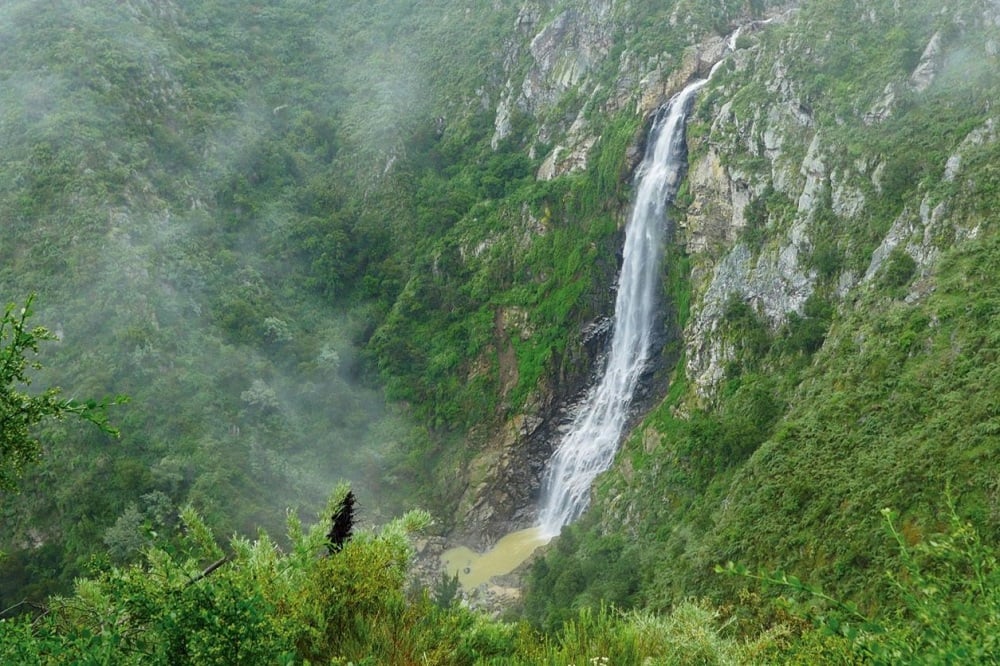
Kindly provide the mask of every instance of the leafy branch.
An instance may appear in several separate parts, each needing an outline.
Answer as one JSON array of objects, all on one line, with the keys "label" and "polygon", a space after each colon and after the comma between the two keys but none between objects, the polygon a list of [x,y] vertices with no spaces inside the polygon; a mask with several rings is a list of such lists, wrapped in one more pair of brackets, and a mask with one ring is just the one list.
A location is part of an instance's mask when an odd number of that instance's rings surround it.
[{"label": "leafy branch", "polygon": [[42,342],[55,340],[56,336],[43,327],[29,328],[28,321],[32,314],[31,306],[34,300],[34,295],[27,297],[24,307],[18,308],[14,302],[6,305],[0,325],[0,491],[15,491],[20,477],[27,465],[37,461],[41,452],[41,443],[34,434],[35,427],[44,420],[72,415],[91,422],[108,435],[118,437],[120,432],[109,423],[107,407],[127,402],[126,396],[84,401],[60,398],[60,388],[51,388],[39,393],[30,393],[25,390],[32,382],[28,371],[42,368],[39,362],[29,359],[29,355],[37,355]]}]

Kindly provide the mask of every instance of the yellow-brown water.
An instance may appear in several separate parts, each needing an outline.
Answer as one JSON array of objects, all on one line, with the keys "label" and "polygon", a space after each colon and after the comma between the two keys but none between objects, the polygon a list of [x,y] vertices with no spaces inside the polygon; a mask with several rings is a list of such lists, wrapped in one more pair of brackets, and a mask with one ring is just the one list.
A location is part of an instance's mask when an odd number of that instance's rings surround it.
[{"label": "yellow-brown water", "polygon": [[552,538],[543,534],[540,527],[533,527],[508,534],[498,541],[494,548],[487,552],[480,554],[464,546],[451,549],[443,553],[441,557],[445,570],[449,576],[458,573],[460,583],[466,589],[472,589],[494,577],[509,573],[522,563],[539,547],[547,543]]}]

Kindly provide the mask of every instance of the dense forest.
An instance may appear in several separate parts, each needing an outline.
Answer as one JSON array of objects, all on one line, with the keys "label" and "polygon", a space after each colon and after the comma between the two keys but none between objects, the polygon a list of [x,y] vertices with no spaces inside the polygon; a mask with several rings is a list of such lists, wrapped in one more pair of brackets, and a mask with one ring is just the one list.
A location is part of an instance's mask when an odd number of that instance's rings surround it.
[{"label": "dense forest", "polygon": [[[0,7],[0,295],[0,657],[4,663],[671,664],[788,663],[994,663],[1000,656],[1000,482],[1000,235],[996,99],[1000,98],[1000,8],[993,1],[529,0],[519,3],[393,2],[15,0]],[[680,87],[713,71],[687,118],[687,175],[672,206],[661,281],[660,344],[614,466],[595,483],[591,508],[515,576],[524,593],[501,614],[483,612],[454,579],[415,574],[414,561],[430,540],[484,546],[533,519],[542,465],[561,421],[600,366],[636,169],[653,115]],[[349,541],[328,532],[347,506],[357,506]]]}]

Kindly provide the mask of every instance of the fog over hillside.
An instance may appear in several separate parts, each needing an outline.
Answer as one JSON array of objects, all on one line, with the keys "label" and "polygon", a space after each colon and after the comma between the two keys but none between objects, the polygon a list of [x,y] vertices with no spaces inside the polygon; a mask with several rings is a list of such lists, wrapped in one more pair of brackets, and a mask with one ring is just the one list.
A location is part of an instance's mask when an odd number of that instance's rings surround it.
[{"label": "fog over hillside", "polygon": [[[44,419],[35,431],[43,450],[0,504],[0,632],[0,662],[57,663],[60,658],[181,663],[419,663],[551,663],[682,663],[697,650],[688,628],[702,629],[713,663],[988,663],[995,658],[995,566],[1000,514],[996,475],[1000,446],[997,115],[1000,8],[995,1],[527,0],[518,3],[178,0],[13,0],[0,6],[0,295],[15,313],[33,295],[31,322],[57,334],[40,346],[31,385],[4,387],[2,414],[24,413],[19,394],[56,386],[78,401],[129,396],[107,410],[120,439],[77,418]],[[604,373],[622,313],[616,307],[628,233],[655,121],[682,89],[691,91],[673,156],[680,181],[643,241],[653,249],[648,349],[599,473],[573,486],[578,505],[549,527],[555,539],[516,571],[464,590],[440,571],[440,554],[455,546],[482,553],[538,524],[554,454]],[[340,506],[356,507],[356,541],[326,546],[327,523]]]}]

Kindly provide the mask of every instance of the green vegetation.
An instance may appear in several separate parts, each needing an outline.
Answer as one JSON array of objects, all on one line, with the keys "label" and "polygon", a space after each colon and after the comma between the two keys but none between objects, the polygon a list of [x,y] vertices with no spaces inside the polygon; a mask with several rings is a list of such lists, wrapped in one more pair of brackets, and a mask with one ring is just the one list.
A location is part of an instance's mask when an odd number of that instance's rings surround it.
[{"label": "green vegetation", "polygon": [[[19,480],[27,466],[38,461],[43,445],[34,435],[39,424],[48,419],[59,419],[69,415],[79,416],[95,424],[109,435],[117,436],[119,432],[109,425],[106,411],[109,401],[98,402],[94,401],[83,402],[59,398],[59,388],[50,388],[39,394],[26,393],[23,389],[32,382],[28,373],[42,368],[38,362],[28,360],[28,356],[38,354],[40,343],[56,339],[45,327],[29,328],[27,322],[30,316],[33,298],[29,297],[23,307],[19,308],[14,304],[7,304],[0,320],[0,491],[7,492],[16,490]],[[114,402],[121,404],[126,399],[119,397]]]},{"label": "green vegetation", "polygon": [[[614,470],[598,482],[592,511],[566,533],[532,572],[525,611],[537,627],[556,628],[578,608],[595,608],[605,596],[627,607],[667,611],[688,597],[706,597],[755,626],[776,626],[785,611],[772,595],[750,604],[745,587],[711,571],[728,559],[765,570],[782,569],[788,576],[852,604],[887,628],[898,611],[911,619],[927,614],[914,606],[907,611],[899,586],[882,573],[900,566],[882,534],[878,514],[884,506],[898,507],[907,547],[932,549],[942,525],[935,499],[950,482],[955,491],[955,511],[981,535],[979,565],[989,568],[998,542],[992,470],[997,462],[995,341],[989,332],[998,325],[996,279],[987,276],[1000,258],[995,221],[984,203],[996,199],[994,169],[963,155],[997,154],[995,140],[966,141],[971,131],[990,126],[982,91],[997,90],[998,80],[968,60],[980,39],[997,31],[978,20],[971,4],[959,10],[971,19],[964,27],[926,21],[927,6],[871,2],[862,7],[810,2],[790,24],[762,32],[749,45],[755,67],[733,77],[724,67],[694,112],[691,154],[696,160],[711,145],[752,188],[740,241],[750,247],[755,261],[787,243],[792,223],[803,224],[798,261],[814,282],[802,308],[775,323],[737,288],[725,302],[710,334],[720,342],[722,377],[710,392],[697,391],[679,363],[668,395],[625,444]],[[939,614],[936,628],[904,629],[867,651],[839,638],[802,664],[854,658],[892,663],[940,663],[964,654],[970,661],[989,662],[966,638],[937,654],[928,644],[905,652],[909,630],[946,644],[944,634],[961,626]],[[907,87],[908,77],[931,36],[940,29],[945,47],[935,82],[920,94]],[[782,132],[781,156],[763,159],[765,120],[788,112],[774,77],[779,61],[800,119],[770,128]],[[814,134],[819,134],[823,170],[810,212],[798,210],[802,163]],[[914,232],[888,253],[868,282],[857,284],[889,229],[911,221]],[[892,83],[898,95],[890,116],[876,122],[865,116]],[[848,214],[836,207],[845,182],[860,193],[864,204]],[[946,161],[962,147],[961,189],[944,177]],[[883,44],[886,13],[905,31]],[[988,625],[988,604],[971,612]],[[704,281],[705,256],[691,259]],[[697,298],[707,285],[689,286]]]},{"label": "green vegetation", "polygon": [[[744,567],[731,563],[716,570],[755,581],[786,594],[783,600],[800,618],[809,620],[827,636],[838,637],[828,642],[822,654],[825,661],[837,654],[844,660],[853,652],[854,659],[875,664],[899,664],[991,663],[1000,657],[1000,649],[995,638],[998,604],[997,585],[1000,574],[995,549],[984,545],[981,536],[970,523],[961,520],[950,503],[941,517],[948,530],[914,545],[906,527],[899,528],[899,516],[889,508],[882,510],[886,528],[899,553],[886,575],[904,611],[875,620],[862,613],[855,604],[838,600],[784,572],[752,574]],[[803,652],[808,652],[813,636],[802,642]]]},{"label": "green vegetation", "polygon": [[[666,394],[625,443],[614,470],[598,481],[591,511],[562,535],[530,571],[521,617],[497,622],[459,605],[450,579],[427,591],[409,579],[411,529],[447,532],[483,474],[497,436],[583,385],[593,368],[581,331],[610,310],[634,150],[645,131],[632,94],[656,92],[653,68],[668,77],[701,43],[779,5],[768,1],[614,2],[592,47],[574,66],[592,68],[550,104],[512,100],[509,134],[494,142],[496,108],[536,65],[530,39],[559,15],[573,21],[591,8],[577,4],[288,2],[246,5],[235,0],[113,3],[9,3],[0,10],[0,295],[39,294],[37,317],[59,336],[27,325],[31,307],[7,306],[0,329],[0,661],[16,663],[337,663],[404,664],[989,663],[996,660],[996,546],[1000,538],[998,360],[1000,246],[995,213],[1000,184],[995,123],[997,26],[982,2],[810,2],[765,29],[746,33],[696,106],[689,141],[692,160],[713,150],[746,190],[745,229],[721,231],[702,251],[681,232],[666,250],[663,366],[650,395]],[[707,332],[719,353],[715,384],[687,376],[685,328],[700,314],[710,274],[736,235],[758,263],[795,244],[794,288],[797,310],[777,315],[739,285],[726,294]],[[319,506],[340,478],[352,478],[364,527],[338,553],[329,554],[322,523],[303,528],[294,509]],[[584,168],[538,182],[538,168],[579,117],[593,143]],[[926,90],[909,79],[934,34],[943,49]],[[129,395],[109,413],[122,438],[110,441],[104,403],[67,399],[30,381],[78,396]],[[688,183],[674,204],[678,230],[699,201]],[[810,210],[799,210],[804,180],[815,179]],[[80,415],[102,427],[81,429],[63,415]],[[816,135],[816,163],[802,165]]]},{"label": "green vegetation", "polygon": [[[306,529],[295,514],[289,514],[286,550],[261,532],[254,541],[236,536],[222,549],[200,516],[190,507],[181,510],[183,535],[171,549],[147,548],[140,563],[107,569],[95,577],[77,580],[72,596],[52,598],[42,614],[0,619],[0,658],[9,663],[294,664],[300,663],[371,664],[579,664],[648,663],[665,665],[803,663],[989,663],[997,658],[998,559],[972,527],[949,512],[948,531],[914,547],[898,526],[898,515],[882,511],[899,555],[888,575],[906,612],[873,618],[784,572],[753,574],[735,564],[717,570],[749,582],[742,609],[761,607],[760,590],[777,590],[784,612],[770,618],[770,629],[748,638],[741,609],[719,610],[702,601],[685,600],[663,615],[645,611],[620,612],[606,605],[566,612],[564,622],[544,635],[523,621],[493,621],[458,604],[453,597],[407,585],[407,570],[413,551],[408,538],[428,525],[429,514],[414,510],[376,531],[361,531],[336,550],[330,548],[322,521]],[[341,485],[331,498],[325,517],[340,505],[349,486]]]},{"label": "green vegetation", "polygon": [[[488,148],[492,118],[464,103],[484,72],[498,68],[490,51],[514,22],[514,9],[468,13],[461,3],[441,3],[430,9],[360,3],[288,3],[260,8],[223,0],[174,3],[166,9],[101,3],[80,7],[10,5],[3,9],[0,79],[4,82],[0,206],[6,241],[0,246],[0,293],[39,293],[40,317],[61,333],[62,344],[49,346],[39,384],[65,386],[70,395],[128,394],[132,401],[115,412],[124,439],[111,449],[104,437],[55,422],[43,425],[48,464],[29,471],[21,494],[4,496],[0,606],[66,589],[107,543],[142,544],[150,531],[169,535],[174,508],[191,502],[220,533],[278,529],[288,506],[311,506],[324,497],[333,479],[352,476],[367,520],[383,521],[420,496],[446,517],[455,497],[438,494],[434,468],[471,426],[489,419],[497,408],[495,369],[467,377],[490,354],[495,311],[468,282],[476,272],[462,266],[466,243],[452,227],[478,242],[507,228],[524,203],[536,210],[546,195],[529,178],[537,164],[526,158],[519,134],[496,155]],[[506,255],[484,257],[480,280],[491,289],[513,287],[504,262],[522,251],[507,244]],[[137,557],[138,549],[122,546],[115,557]],[[568,294],[560,307],[571,310],[579,294]]]}]

